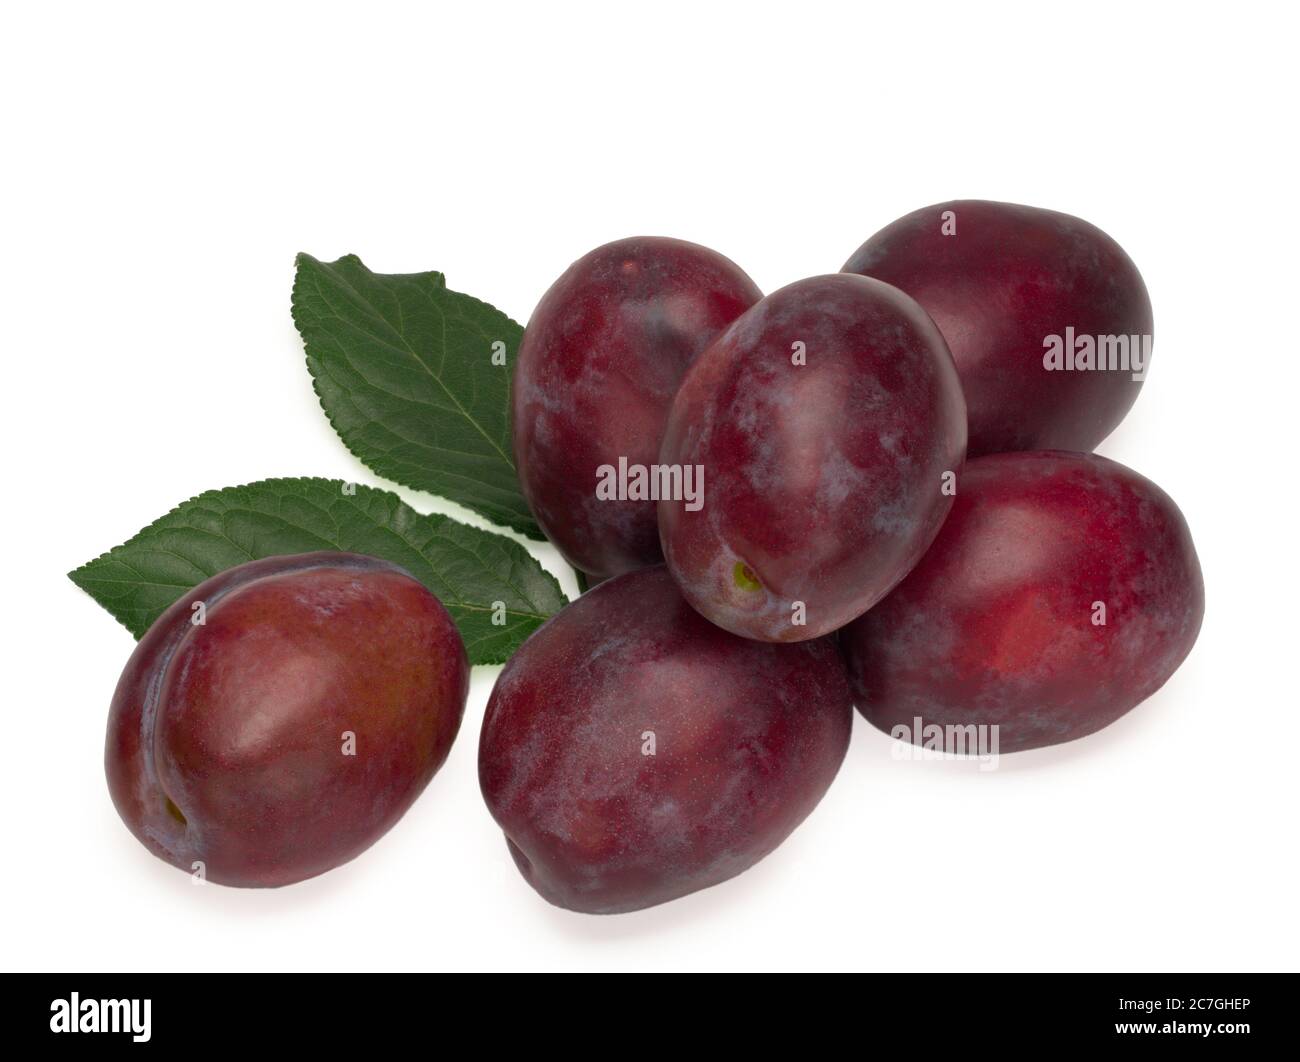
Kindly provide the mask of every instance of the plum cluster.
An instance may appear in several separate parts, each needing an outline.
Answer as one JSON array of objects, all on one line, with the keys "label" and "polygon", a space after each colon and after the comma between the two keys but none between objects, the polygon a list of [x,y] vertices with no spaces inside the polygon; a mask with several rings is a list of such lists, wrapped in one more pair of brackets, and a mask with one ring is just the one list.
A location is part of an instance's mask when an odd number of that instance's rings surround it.
[{"label": "plum cluster", "polygon": [[[481,788],[524,876],[548,901],[583,912],[618,912],[678,897],[741,872],[779,843],[823,796],[845,754],[850,701],[875,726],[918,742],[933,728],[994,728],[1003,753],[1069,741],[1105,727],[1158,689],[1189,654],[1205,607],[1199,563],[1183,516],[1165,492],[1135,472],[1089,452],[1122,420],[1145,379],[1153,329],[1150,303],[1139,272],[1118,244],[1095,226],[1061,213],[998,202],[958,201],[917,210],[868,239],[839,273],[800,280],[759,299],[744,272],[704,248],[664,239],[627,239],[577,261],[546,295],[524,334],[514,381],[514,443],[525,494],[550,541],[596,586],[535,634],[507,665],[489,701],[480,747]],[[697,493],[596,498],[598,470],[623,458],[663,486],[695,482]]]},{"label": "plum cluster", "polygon": [[[550,287],[527,325],[514,370],[512,424],[521,488],[541,528],[590,589],[531,635],[502,671],[487,705],[479,746],[480,789],[522,875],[547,901],[578,912],[618,913],[656,905],[734,877],[774,850],[818,804],[846,757],[854,707],[875,726],[918,742],[930,728],[993,728],[1004,753],[1070,741],[1105,727],[1160,688],[1190,652],[1203,618],[1204,586],[1188,527],[1173,500],[1145,477],[1090,452],[1125,416],[1147,374],[1153,322],[1144,282],[1126,253],[1100,229],[1061,213],[1001,203],[962,200],[917,210],[868,239],[839,273],[803,279],[764,296],[741,268],[712,250],[677,240],[639,237],[608,244],[579,259]],[[455,625],[436,597],[404,570],[364,555],[320,553],[258,560],[215,576],[174,604],[143,637],[121,678],[110,713],[106,760],[112,799],[131,830],[155,855],[215,882],[275,887],[314,876],[355,857],[398,821],[446,758],[464,712],[470,667]]]}]

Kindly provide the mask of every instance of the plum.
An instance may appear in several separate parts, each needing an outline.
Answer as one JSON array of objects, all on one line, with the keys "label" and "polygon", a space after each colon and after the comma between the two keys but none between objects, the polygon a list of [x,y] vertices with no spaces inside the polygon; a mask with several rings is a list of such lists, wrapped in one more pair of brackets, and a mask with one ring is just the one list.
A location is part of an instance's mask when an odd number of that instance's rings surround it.
[{"label": "plum", "polygon": [[900,580],[930,544],[951,504],[955,475],[964,458],[966,418],[958,377],[942,336],[918,304],[896,288],[868,278],[839,274],[801,280],[767,296],[725,330],[689,369],[671,406],[659,464],[700,468],[703,479],[702,505],[667,498],[659,503],[660,532],[667,564],[687,600],[710,620],[738,635],[770,641],[798,641],[831,633],[869,608]]},{"label": "plum", "polygon": [[[572,566],[597,580],[661,562],[655,503],[640,484],[615,483],[620,467],[649,470],[658,453],[666,411],[684,370],[718,332],[759,299],[761,292],[738,266],[712,250],[680,240],[647,237],[625,239],[602,246],[575,262],[547,291],[529,321],[518,353],[512,393],[514,450],[522,491],[543,532]],[[613,488],[598,495],[602,481]]]},{"label": "plum", "polygon": [[963,384],[969,417],[969,457],[1015,450],[1091,450],[1117,426],[1135,400],[1145,375],[1153,333],[1152,312],[1146,288],[1134,263],[1114,240],[1094,225],[1066,214],[1015,204],[970,200],[936,204],[899,218],[866,241],[845,264],[844,271],[871,276],[901,288],[921,303],[946,337]]},{"label": "plum", "polygon": [[987,456],[967,462],[954,507],[929,553],[885,600],[844,630],[841,637],[860,711],[886,732],[900,726],[918,744],[921,726],[997,726],[999,751],[1011,752],[1069,741],[1106,727],[1160,688],[1188,655],[1200,629],[1205,594],[1198,559],[1184,518],[1172,500],[1156,485],[1120,464],[1095,455],[1059,452],[1022,452]]},{"label": "plum", "polygon": [[110,794],[124,822],[152,854],[208,880],[231,886],[280,886],[312,877],[350,860],[376,841],[404,814],[445,760],[460,724],[468,691],[469,664],[459,633],[438,599],[406,571],[380,559],[345,553],[321,552],[251,561],[207,579],[169,607],[140,640],[120,679],[110,710],[105,757]]},{"label": "plum", "polygon": [[483,795],[524,878],[550,903],[587,914],[624,912],[659,904],[732,878],[768,854],[809,814],[830,785],[846,752],[852,721],[851,697],[839,652],[829,638],[782,646],[740,639],[710,624],[686,604],[664,567],[659,566],[616,577],[589,591],[539,628],[505,666],[489,699],[481,736],[478,767]]}]

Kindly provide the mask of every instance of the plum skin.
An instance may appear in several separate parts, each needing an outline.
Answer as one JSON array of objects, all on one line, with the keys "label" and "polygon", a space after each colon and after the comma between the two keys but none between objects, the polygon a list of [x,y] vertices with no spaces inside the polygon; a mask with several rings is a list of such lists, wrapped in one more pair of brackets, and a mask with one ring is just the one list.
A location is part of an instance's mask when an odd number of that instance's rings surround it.
[{"label": "plum skin", "polygon": [[[1073,327],[1077,335],[1153,336],[1152,311],[1147,289],[1135,265],[1117,242],[1096,226],[1068,214],[1009,203],[969,200],[935,204],[899,218],[866,241],[842,268],[847,272],[872,276],[903,289],[923,306],[946,337],[961,378],[969,414],[969,457],[1016,450],[1091,450],[1115,429],[1136,399],[1143,381],[1119,370],[1049,370],[1043,365],[1044,339]],[[956,235],[942,234],[942,215],[949,210],[955,215]]]},{"label": "plum skin", "polygon": [[[944,474],[956,474],[965,458],[966,416],[959,380],[942,336],[920,306],[896,288],[868,278],[837,274],[798,281],[764,298],[722,333],[692,365],[673,401],[659,462],[703,467],[703,507],[693,513],[678,499],[659,503],[660,535],[667,563],[688,601],[713,622],[740,636],[770,641],[796,641],[831,633],[868,609],[896,584],[929,546],[952,502]],[[795,344],[802,344],[806,362],[797,365]]]},{"label": "plum skin", "polygon": [[661,562],[654,500],[606,500],[596,498],[598,468],[626,457],[630,464],[651,465],[656,461],[668,406],[685,369],[715,335],[762,296],[752,280],[729,259],[702,246],[669,238],[639,237],[620,240],[595,249],[571,265],[548,290],[528,322],[515,364],[512,397],[513,446],[522,491],[541,529],[570,565],[598,580]]},{"label": "plum skin", "polygon": [[[110,708],[105,757],[110,794],[124,823],[151,853],[189,872],[200,861],[205,880],[233,886],[275,887],[310,878],[352,859],[382,836],[408,809],[446,758],[457,733],[468,693],[469,664],[459,632],[438,599],[402,568],[375,558],[336,551],[259,559],[220,573],[197,586],[168,608],[142,637],[122,674]],[[344,732],[355,734],[355,755],[344,755]],[[196,601],[207,609],[202,625],[192,622]]]},{"label": "plum skin", "polygon": [[[1059,452],[1027,452],[985,456],[966,463],[953,509],[930,551],[891,595],[840,634],[860,712],[882,731],[904,726],[918,744],[916,725],[999,725],[999,751],[1010,752],[1071,741],[1109,725],[1160,688],[1188,655],[1199,632],[1204,610],[1203,576],[1186,522],[1174,502],[1153,483],[1124,466],[1096,455]],[[1093,623],[1096,601],[1105,604],[1105,625]]]},{"label": "plum skin", "polygon": [[[485,800],[525,878],[541,896],[556,906],[587,913],[621,913],[659,904],[729,879],[767,855],[810,813],[831,783],[846,753],[853,717],[850,693],[839,652],[829,638],[783,646],[740,639],[708,623],[685,602],[664,568],[660,566],[613,578],[588,592],[540,627],[507,663],[489,699],[480,740],[479,775]],[[644,755],[648,733],[654,734],[654,755]]]}]

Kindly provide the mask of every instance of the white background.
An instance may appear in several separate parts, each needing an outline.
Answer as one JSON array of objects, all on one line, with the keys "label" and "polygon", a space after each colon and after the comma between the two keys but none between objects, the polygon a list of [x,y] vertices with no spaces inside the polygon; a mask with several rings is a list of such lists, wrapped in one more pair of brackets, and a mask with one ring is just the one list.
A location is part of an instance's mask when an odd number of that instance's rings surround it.
[{"label": "white background", "polygon": [[[1296,969],[1297,961],[1296,485],[1296,29],[1284,7],[1148,4],[707,4],[11,4],[0,18],[1,350],[6,373],[3,622],[3,967],[43,969]],[[1143,271],[1156,311],[1155,361],[1135,409],[1101,449],[1168,489],[1188,517],[1206,574],[1207,618],[1192,657],[1160,693],[1105,732],[1069,746],[1005,757],[999,770],[893,760],[891,741],[859,720],[842,773],[815,814],[772,857],[734,881],[654,910],[602,919],[549,908],[520,879],[478,793],[474,753],[484,702],[498,669],[478,668],[463,730],[447,764],[403,822],[358,861],[308,883],[271,892],[203,887],[146,853],[115,817],[100,763],[107,704],[133,639],[64,575],[199,491],[275,476],[314,475],[377,482],[339,443],[317,407],[288,309],[294,252],[359,255],[379,272],[444,270],[452,287],[489,300],[522,321],[566,264],[599,243],[630,234],[678,235],[729,254],[765,288],[836,269],[867,235],[912,208],[960,196],[1005,199],[1077,213],[1118,238]],[[572,592],[572,581],[549,547],[531,547]],[[470,515],[427,496],[402,492],[417,507]]]}]

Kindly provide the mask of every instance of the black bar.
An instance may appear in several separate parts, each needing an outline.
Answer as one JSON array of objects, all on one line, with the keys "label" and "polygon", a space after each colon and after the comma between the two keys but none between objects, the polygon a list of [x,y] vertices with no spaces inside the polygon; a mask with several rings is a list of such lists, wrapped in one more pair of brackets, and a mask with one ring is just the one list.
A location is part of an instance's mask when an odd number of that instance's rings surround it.
[{"label": "black bar", "polygon": [[[702,1044],[737,1047],[756,1042],[776,1051],[780,1042],[827,1045],[845,1036],[866,1056],[904,1040],[919,1049],[946,1046],[998,1050],[1008,1047],[1176,1047],[1205,1043],[1236,1054],[1256,1048],[1295,1052],[1295,974],[858,974],[850,984],[830,985],[825,977],[732,976],[730,985],[677,984],[666,977],[570,975],[504,985],[504,977],[457,975],[68,973],[7,976],[3,1000],[3,1038],[41,1048],[72,1044],[93,1050],[114,1041],[131,1049],[281,1047],[305,1050],[422,1043],[433,1056],[468,1038],[468,1050],[495,1052],[513,1036],[539,1050],[606,1059],[637,1043],[640,1050],[694,1051]],[[64,1032],[75,994],[77,1029]],[[95,1022],[110,1026],[116,1018],[120,1031],[87,1031]]]}]

